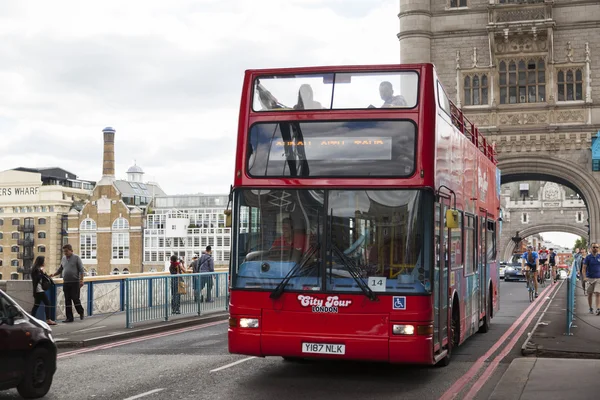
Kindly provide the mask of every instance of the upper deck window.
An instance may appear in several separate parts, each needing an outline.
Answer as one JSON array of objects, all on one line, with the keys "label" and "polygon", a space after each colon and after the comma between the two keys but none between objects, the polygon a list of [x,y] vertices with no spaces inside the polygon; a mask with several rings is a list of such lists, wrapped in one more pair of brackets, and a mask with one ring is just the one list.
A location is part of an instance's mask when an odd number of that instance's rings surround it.
[{"label": "upper deck window", "polygon": [[254,81],[253,111],[261,111],[324,110],[339,109],[398,108],[412,108],[417,105],[418,83],[418,74],[413,71],[396,71],[367,73],[363,72],[267,76],[260,77]]}]

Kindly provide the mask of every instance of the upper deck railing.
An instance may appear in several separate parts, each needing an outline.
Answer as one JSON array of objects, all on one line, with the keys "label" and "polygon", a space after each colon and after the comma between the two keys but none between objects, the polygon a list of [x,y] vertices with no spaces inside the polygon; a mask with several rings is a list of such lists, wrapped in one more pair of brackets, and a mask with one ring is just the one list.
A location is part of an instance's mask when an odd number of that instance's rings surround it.
[{"label": "upper deck railing", "polygon": [[452,103],[450,103],[451,109],[452,122],[482,153],[496,165],[497,161],[495,147],[493,144],[489,144],[485,137],[481,134],[475,125],[470,121],[467,118],[461,110]]}]

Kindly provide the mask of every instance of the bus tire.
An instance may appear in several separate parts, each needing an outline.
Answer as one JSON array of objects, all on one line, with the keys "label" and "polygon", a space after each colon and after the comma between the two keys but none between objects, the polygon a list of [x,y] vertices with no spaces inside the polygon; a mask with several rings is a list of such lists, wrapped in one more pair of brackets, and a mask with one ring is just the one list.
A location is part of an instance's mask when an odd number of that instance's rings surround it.
[{"label": "bus tire", "polygon": [[493,304],[492,299],[492,288],[490,287],[487,305],[486,306],[486,312],[483,320],[483,324],[481,325],[479,329],[479,333],[486,333],[489,331],[491,323],[492,311],[493,306],[491,305]]},{"label": "bus tire", "polygon": [[460,340],[460,312],[459,305],[457,297],[454,297],[453,304],[451,309],[451,313],[452,317],[450,328],[451,331],[449,336],[448,353],[443,359],[438,362],[436,366],[441,367],[445,367],[449,365],[451,360],[452,353],[454,348],[457,347]]}]

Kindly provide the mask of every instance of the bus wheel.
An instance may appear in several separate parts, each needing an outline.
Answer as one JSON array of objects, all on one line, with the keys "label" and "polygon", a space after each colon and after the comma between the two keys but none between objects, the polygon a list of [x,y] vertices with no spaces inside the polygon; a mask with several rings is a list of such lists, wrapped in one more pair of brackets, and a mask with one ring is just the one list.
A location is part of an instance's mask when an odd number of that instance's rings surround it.
[{"label": "bus wheel", "polygon": [[487,307],[482,326],[479,329],[479,333],[486,333],[489,331],[491,323],[492,309],[492,289],[490,288]]}]

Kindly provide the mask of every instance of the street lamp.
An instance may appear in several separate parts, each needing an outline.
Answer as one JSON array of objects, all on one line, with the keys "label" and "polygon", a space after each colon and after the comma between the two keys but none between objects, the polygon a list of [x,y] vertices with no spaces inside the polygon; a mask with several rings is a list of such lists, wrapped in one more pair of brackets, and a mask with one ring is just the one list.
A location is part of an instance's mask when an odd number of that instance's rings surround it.
[{"label": "street lamp", "polygon": [[518,230],[513,238],[510,239],[515,243],[515,249],[518,249],[519,245],[523,239],[520,237],[519,232]]}]

